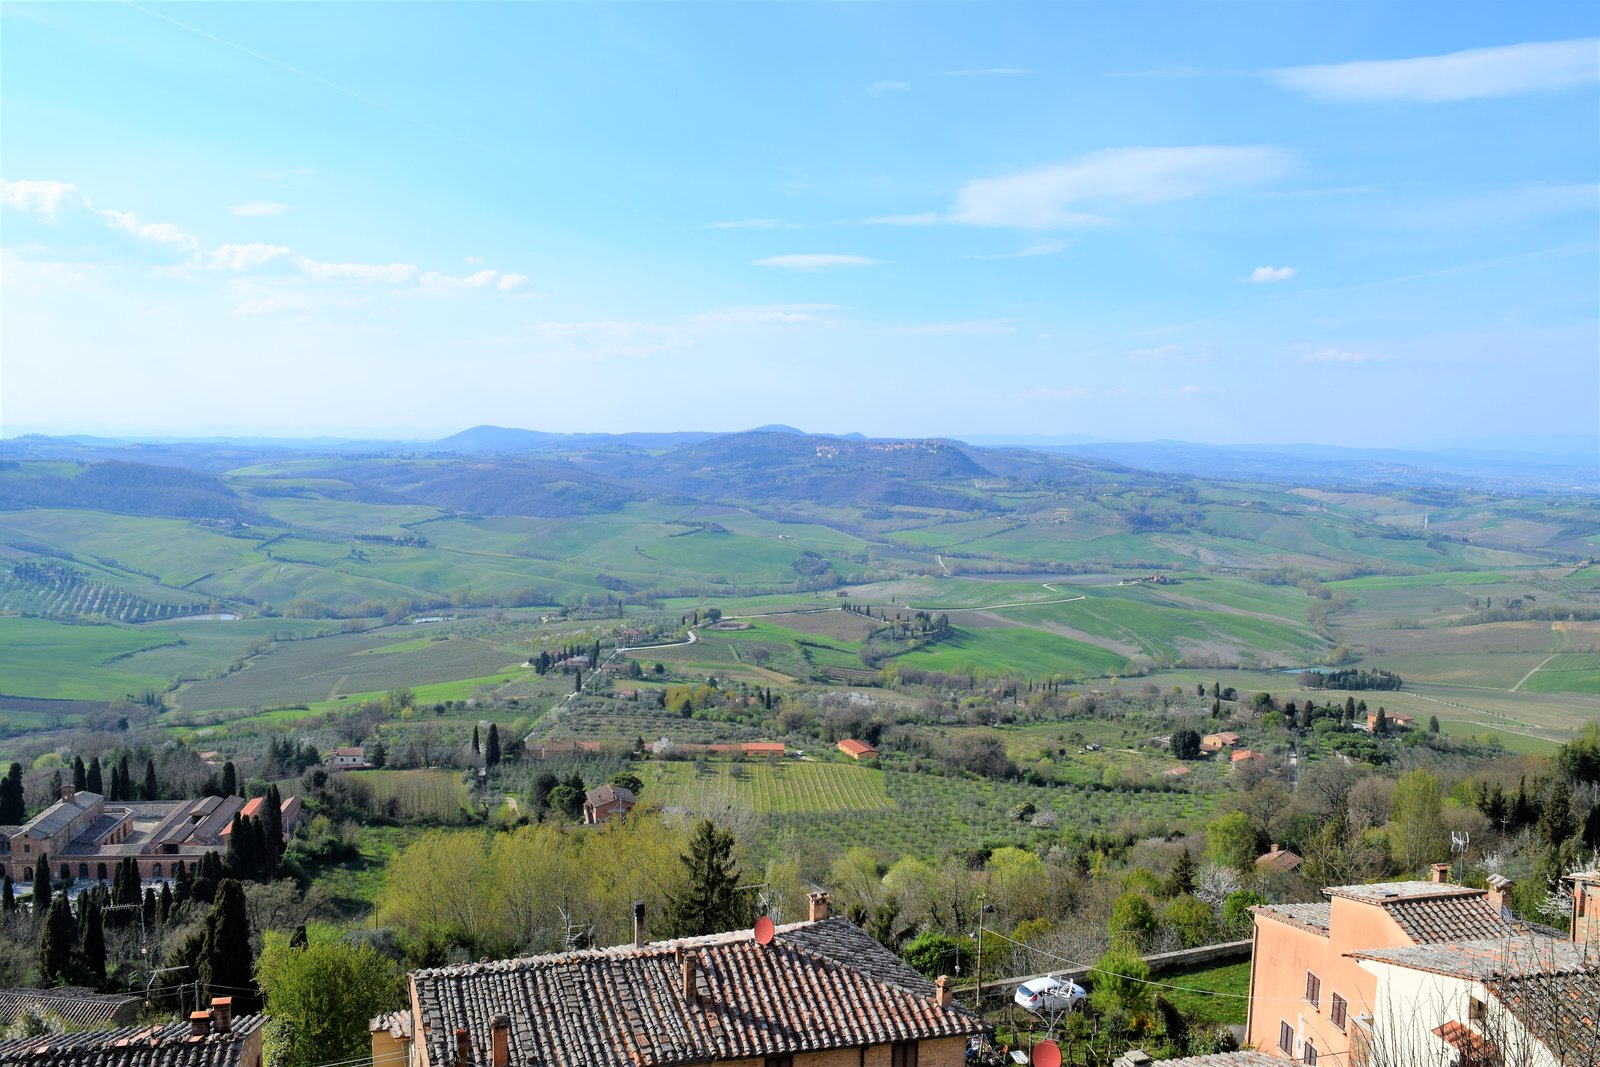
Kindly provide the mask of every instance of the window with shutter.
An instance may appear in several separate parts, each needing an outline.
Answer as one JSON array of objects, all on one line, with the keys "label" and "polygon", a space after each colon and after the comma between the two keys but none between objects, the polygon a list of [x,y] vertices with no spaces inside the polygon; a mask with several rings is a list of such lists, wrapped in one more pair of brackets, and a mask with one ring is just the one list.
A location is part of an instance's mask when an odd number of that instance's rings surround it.
[{"label": "window with shutter", "polygon": [[1336,992],[1331,995],[1330,1016],[1332,1023],[1342,1031],[1346,1030],[1347,1022],[1347,1000]]},{"label": "window with shutter", "polygon": [[1286,1021],[1280,1021],[1279,1049],[1286,1055],[1293,1056],[1294,1030]]},{"label": "window with shutter", "polygon": [[1306,974],[1305,987],[1305,1000],[1315,1007],[1320,1007],[1320,978],[1309,970]]}]

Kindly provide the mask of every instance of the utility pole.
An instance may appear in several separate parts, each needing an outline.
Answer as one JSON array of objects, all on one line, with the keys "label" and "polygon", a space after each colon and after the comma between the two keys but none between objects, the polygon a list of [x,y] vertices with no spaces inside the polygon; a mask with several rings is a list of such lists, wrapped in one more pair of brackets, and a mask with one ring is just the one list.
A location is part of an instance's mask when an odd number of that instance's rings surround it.
[{"label": "utility pole", "polygon": [[993,913],[995,909],[994,905],[981,902],[978,915],[978,926],[976,976],[975,1008],[981,1016],[982,1008],[983,984],[982,980],[983,958],[983,951],[984,913]]}]

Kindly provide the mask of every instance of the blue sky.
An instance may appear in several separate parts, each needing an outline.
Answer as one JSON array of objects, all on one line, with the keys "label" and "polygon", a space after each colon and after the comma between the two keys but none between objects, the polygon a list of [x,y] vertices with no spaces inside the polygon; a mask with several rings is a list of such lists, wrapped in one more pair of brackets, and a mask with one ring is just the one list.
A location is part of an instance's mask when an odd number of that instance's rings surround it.
[{"label": "blue sky", "polygon": [[1600,12],[1581,4],[376,4],[6,4],[0,10],[0,267],[0,421],[4,431],[443,434],[483,422],[552,430],[738,429],[769,422],[878,435],[1089,434],[1105,438],[1389,445],[1478,435],[1593,434],[1600,426],[1600,283],[1596,180],[1600,177]]}]

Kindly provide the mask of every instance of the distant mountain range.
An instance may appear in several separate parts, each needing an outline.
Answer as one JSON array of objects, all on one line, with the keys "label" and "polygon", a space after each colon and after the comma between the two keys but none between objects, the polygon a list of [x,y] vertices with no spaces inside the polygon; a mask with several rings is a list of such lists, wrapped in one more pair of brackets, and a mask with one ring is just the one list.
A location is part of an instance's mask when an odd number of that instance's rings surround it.
[{"label": "distant mountain range", "polygon": [[[972,466],[964,475],[1029,466],[1017,453],[1041,454],[1141,470],[1224,480],[1325,485],[1425,485],[1505,491],[1600,491],[1600,438],[1537,436],[1443,442],[1426,449],[1359,448],[1296,444],[1213,445],[1179,441],[1127,442],[1096,441],[1083,435],[971,435],[962,439],[926,439],[913,465],[938,477],[961,476],[955,456]],[[434,441],[313,438],[208,437],[203,439],[25,435],[0,442],[0,459],[44,458],[109,459],[219,471],[246,464],[251,456],[295,452],[322,455],[427,454],[527,456],[559,461],[581,453],[592,457],[592,467],[622,478],[642,476],[646,456],[654,478],[674,474],[692,480],[694,469],[713,467],[754,471],[834,447],[876,461],[885,458],[880,447],[860,452],[861,447],[898,441],[861,434],[809,434],[790,425],[770,424],[745,432],[687,431],[652,433],[561,433],[483,425]]]}]

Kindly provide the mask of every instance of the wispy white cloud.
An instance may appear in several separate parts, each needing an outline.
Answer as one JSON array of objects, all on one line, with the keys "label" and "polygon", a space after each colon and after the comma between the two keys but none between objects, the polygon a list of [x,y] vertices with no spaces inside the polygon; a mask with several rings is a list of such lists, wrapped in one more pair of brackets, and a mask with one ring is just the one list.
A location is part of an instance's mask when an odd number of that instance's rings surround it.
[{"label": "wispy white cloud", "polygon": [[1292,267],[1261,266],[1254,269],[1248,279],[1252,283],[1266,283],[1284,281],[1288,280],[1295,276],[1297,270]]},{"label": "wispy white cloud", "polygon": [[862,267],[880,265],[883,261],[857,255],[841,254],[789,254],[762,258],[752,261],[754,265],[765,266],[803,272],[811,272],[842,268]]},{"label": "wispy white cloud", "polygon": [[199,243],[197,238],[171,223],[141,223],[134,213],[109,210],[98,210],[99,214],[111,228],[160,245],[170,245],[192,255],[198,255]]},{"label": "wispy white cloud", "polygon": [[1161,390],[1164,395],[1191,396],[1214,395],[1225,395],[1227,391],[1226,387],[1218,386],[1206,386],[1195,384],[1189,384],[1180,387]]},{"label": "wispy white cloud", "polygon": [[739,220],[719,221],[708,224],[708,228],[715,229],[777,229],[781,224],[780,220],[768,218],[751,218]]},{"label": "wispy white cloud", "polygon": [[1281,68],[1266,73],[1280,86],[1323,99],[1356,102],[1451,102],[1573,89],[1600,82],[1600,37],[1473,49],[1435,56]]},{"label": "wispy white cloud", "polygon": [[1093,387],[1081,386],[1071,387],[1041,387],[1029,390],[1022,395],[1026,398],[1040,400],[1074,400],[1091,398],[1096,395],[1096,391]]},{"label": "wispy white cloud", "polygon": [[252,201],[241,204],[231,206],[227,209],[231,215],[238,217],[270,217],[284,214],[292,210],[291,205],[270,201]]},{"label": "wispy white cloud", "polygon": [[1387,362],[1392,358],[1385,355],[1332,348],[1328,348],[1304,356],[1302,361],[1309,363],[1338,363],[1345,364],[1379,362]]},{"label": "wispy white cloud", "polygon": [[1057,239],[1047,239],[1032,243],[1019,250],[1003,253],[970,255],[964,258],[979,260],[997,260],[1046,256],[1059,253],[1069,246],[1069,242]]},{"label": "wispy white cloud", "polygon": [[695,315],[690,321],[715,325],[793,325],[822,323],[830,320],[827,313],[842,310],[842,305],[832,304],[791,304],[787,305],[754,305],[716,309]]},{"label": "wispy white cloud", "polygon": [[1017,320],[1013,318],[995,318],[916,324],[895,328],[889,331],[896,334],[926,336],[989,336],[1015,333]]},{"label": "wispy white cloud", "polygon": [[56,221],[58,211],[63,202],[76,203],[81,201],[76,184],[47,180],[30,180],[8,181],[0,180],[0,203],[7,207],[24,212],[47,222]]},{"label": "wispy white cloud", "polygon": [[1285,150],[1264,146],[1191,146],[1187,147],[1109,149],[1090,154],[1070,163],[1038,168],[1010,176],[969,181],[958,191],[954,205],[948,211],[874,217],[867,222],[897,225],[953,224],[1040,229],[1096,225],[1109,221],[1104,216],[1078,210],[1081,204],[1117,205],[1159,203],[1253,186],[1280,177],[1292,168],[1295,158]]},{"label": "wispy white cloud", "polygon": [[913,88],[910,82],[894,80],[881,80],[866,85],[867,93],[878,94],[894,92],[907,92]]},{"label": "wispy white cloud", "polygon": [[944,72],[946,76],[959,77],[993,77],[1024,76],[1034,74],[1033,70],[1018,66],[999,66],[995,67],[963,69]]}]

